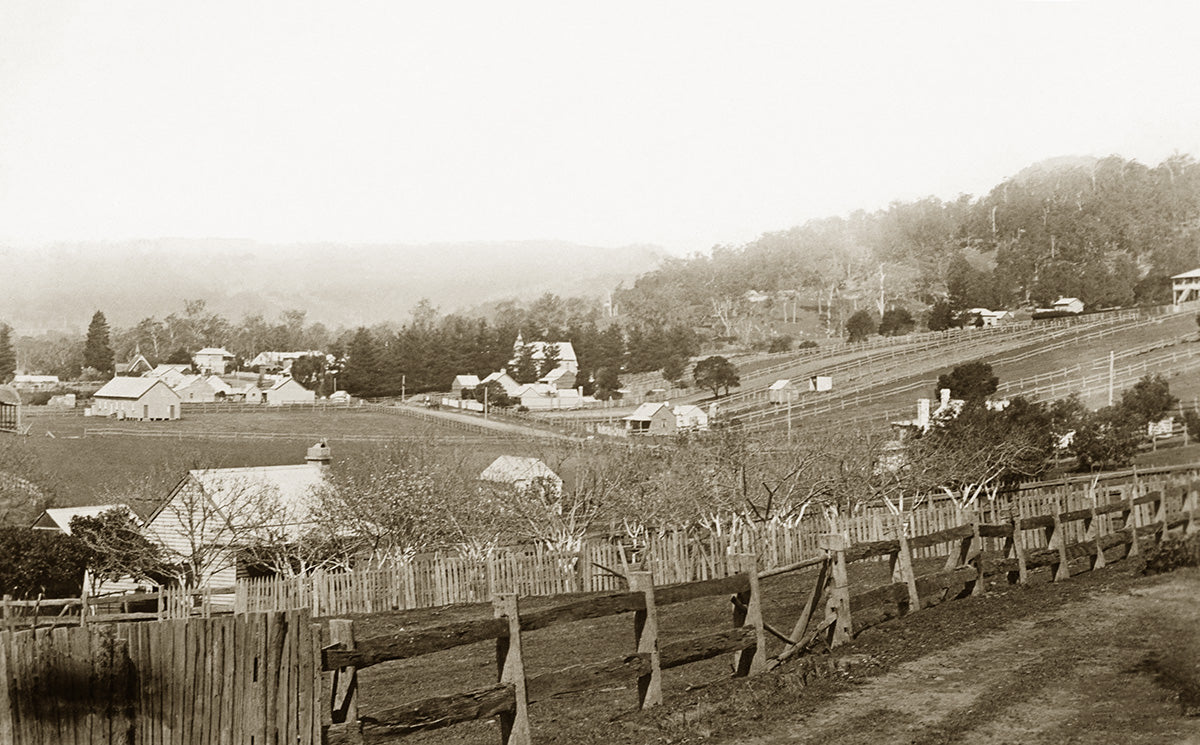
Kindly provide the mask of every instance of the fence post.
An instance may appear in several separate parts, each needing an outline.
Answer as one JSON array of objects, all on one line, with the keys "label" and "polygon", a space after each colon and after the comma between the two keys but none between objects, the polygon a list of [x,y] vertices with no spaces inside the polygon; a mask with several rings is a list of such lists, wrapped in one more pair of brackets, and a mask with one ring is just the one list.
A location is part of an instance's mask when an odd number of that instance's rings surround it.
[{"label": "fence post", "polygon": [[1129,531],[1130,537],[1130,545],[1125,557],[1132,557],[1140,554],[1138,531],[1139,524],[1138,513],[1138,507],[1134,504],[1138,490],[1135,486],[1126,490],[1127,496],[1127,503],[1126,508],[1122,513],[1124,528]]},{"label": "fence post", "polygon": [[87,627],[88,601],[88,584],[89,574],[85,571],[83,581],[81,584],[80,607],[80,627]]},{"label": "fence post", "polygon": [[630,592],[641,592],[644,598],[645,606],[644,610],[634,611],[634,628],[637,653],[648,653],[650,657],[650,672],[638,677],[638,688],[639,708],[643,709],[662,704],[662,699],[660,655],[658,644],[658,624],[654,590],[653,573],[649,571],[632,571],[627,574]]},{"label": "fence post", "polygon": [[1047,548],[1057,549],[1059,561],[1051,566],[1054,582],[1062,581],[1070,578],[1069,558],[1067,554],[1066,539],[1061,520],[1061,514],[1063,505],[1060,497],[1053,506],[1054,512],[1052,513],[1053,527],[1046,527],[1047,541]]},{"label": "fence post", "polygon": [[532,745],[529,721],[525,674],[522,655],[519,611],[517,593],[504,593],[496,596],[493,600],[494,615],[498,618],[506,618],[509,627],[507,636],[496,639],[498,677],[501,684],[511,684],[514,688],[515,705],[514,710],[500,713],[498,720],[500,724],[502,745]]},{"label": "fence post", "polygon": [[733,612],[733,627],[752,627],[755,632],[755,646],[734,653],[734,663],[735,675],[740,676],[756,675],[766,670],[766,658],[765,631],[761,608],[761,595],[757,572],[757,557],[753,554],[734,554],[730,556],[731,569],[747,575],[749,590],[737,594]]},{"label": "fence post", "polygon": [[1186,491],[1186,496],[1184,502],[1184,508],[1186,512],[1186,523],[1184,533],[1186,535],[1191,535],[1200,530],[1200,515],[1196,514],[1200,511],[1200,482],[1194,479],[1185,487]]},{"label": "fence post", "polygon": [[1090,510],[1090,517],[1085,520],[1085,541],[1089,540],[1093,542],[1095,550],[1095,556],[1091,558],[1090,565],[1092,570],[1100,569],[1106,567],[1106,560],[1101,539],[1099,517],[1096,510],[1097,504],[1097,496],[1093,488],[1092,497],[1092,504]]},{"label": "fence post", "polygon": [[11,594],[4,594],[0,609],[6,630],[10,632],[14,629],[14,620],[12,614],[12,610],[10,605],[12,598]]},{"label": "fence post", "polygon": [[826,623],[829,628],[828,644],[831,648],[852,640],[852,626],[850,612],[847,566],[844,553],[847,547],[848,541],[842,534],[821,534],[818,539],[818,545],[831,557],[832,575],[832,587],[826,602]]},{"label": "fence post", "polygon": [[892,524],[898,541],[898,551],[890,556],[891,575],[894,582],[898,581],[905,583],[908,594],[908,613],[915,612],[921,608],[920,600],[916,585],[911,553],[907,539],[907,522],[900,516],[893,516]]},{"label": "fence post", "polygon": [[1021,526],[1021,518],[1019,510],[1011,515],[1012,535],[1006,540],[1005,551],[1006,557],[1011,556],[1016,559],[1018,567],[1015,578],[1013,572],[1009,572],[1007,578],[1010,585],[1015,581],[1024,585],[1028,579],[1028,573],[1024,545],[1023,530]]},{"label": "fence post", "polygon": [[[358,717],[357,704],[357,671],[352,665],[334,671],[331,695],[331,720],[334,725],[343,725],[347,743],[359,743],[363,742],[361,724]],[[332,619],[329,623],[330,639],[333,644],[340,644],[344,650],[353,650],[355,645],[353,621],[346,619]]]}]

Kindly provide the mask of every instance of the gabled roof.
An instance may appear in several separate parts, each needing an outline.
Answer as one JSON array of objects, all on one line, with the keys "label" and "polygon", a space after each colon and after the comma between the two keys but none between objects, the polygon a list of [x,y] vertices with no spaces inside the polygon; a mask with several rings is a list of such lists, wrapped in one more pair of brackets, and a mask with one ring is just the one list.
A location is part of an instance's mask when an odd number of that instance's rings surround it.
[{"label": "gabled roof", "polygon": [[[297,385],[301,385],[292,378],[287,376],[275,380],[271,385],[259,386],[267,390],[278,390],[290,383],[294,383]],[[269,383],[272,381],[264,381],[264,383]]]},{"label": "gabled roof", "polygon": [[254,491],[256,497],[265,494],[277,501],[281,514],[277,516],[281,524],[292,525],[309,520],[315,503],[314,491],[325,483],[323,467],[307,463],[295,465],[190,470],[187,475],[147,520],[147,525],[151,525],[180,491],[190,483],[198,485],[214,506],[219,507],[237,501],[244,495]]},{"label": "gabled roof", "polygon": [[13,388],[9,386],[0,386],[0,404],[15,405],[20,405],[21,401],[19,393]]},{"label": "gabled roof", "polygon": [[178,396],[168,385],[158,378],[136,377],[115,377],[109,381],[94,394],[92,398],[106,398],[137,399],[141,397],[156,385],[162,385],[174,395]]},{"label": "gabled roof", "polygon": [[462,386],[469,387],[473,387],[480,384],[480,379],[475,375],[456,375],[453,382]]},{"label": "gabled roof", "polygon": [[170,381],[166,381],[172,388],[176,390],[189,387],[196,384],[201,383],[208,385],[207,380],[203,375],[186,375]]},{"label": "gabled roof", "polygon": [[222,348],[215,348],[209,347],[197,351],[194,356],[198,356],[202,355],[207,356],[214,356],[219,355],[223,357],[233,359],[234,355],[228,351]]},{"label": "gabled roof", "polygon": [[1172,279],[1187,279],[1200,278],[1200,267],[1183,273],[1172,276]]},{"label": "gabled roof", "polygon": [[649,421],[658,413],[660,409],[667,408],[667,404],[661,403],[643,403],[630,415],[622,418],[623,420],[634,421]]},{"label": "gabled roof", "polygon": [[674,412],[677,417],[686,417],[690,418],[703,417],[708,417],[703,408],[695,405],[685,404],[674,406]]},{"label": "gabled roof", "polygon": [[577,363],[577,357],[575,351],[571,342],[559,342],[531,341],[524,343],[524,346],[532,349],[532,358],[535,360],[541,360],[545,358],[545,348],[550,345],[556,345],[558,349],[558,361],[565,362]]},{"label": "gabled roof", "polygon": [[71,534],[70,522],[75,517],[94,517],[114,509],[120,509],[136,520],[136,514],[126,504],[107,504],[90,506],[59,508],[47,508],[31,527],[38,529],[57,530],[69,535]]},{"label": "gabled roof", "polygon": [[769,390],[782,390],[793,387],[793,382],[789,379],[781,379],[776,381],[769,386]]},{"label": "gabled roof", "polygon": [[1079,302],[1079,298],[1069,297],[1061,297],[1052,304],[1056,306],[1063,304],[1069,304]]},{"label": "gabled roof", "polygon": [[561,484],[561,478],[541,460],[535,458],[505,455],[496,458],[480,475],[480,480],[506,483],[543,478],[556,482]]},{"label": "gabled roof", "polygon": [[208,385],[216,392],[223,392],[226,394],[232,393],[234,389],[225,381],[218,376],[214,374],[205,379]]}]

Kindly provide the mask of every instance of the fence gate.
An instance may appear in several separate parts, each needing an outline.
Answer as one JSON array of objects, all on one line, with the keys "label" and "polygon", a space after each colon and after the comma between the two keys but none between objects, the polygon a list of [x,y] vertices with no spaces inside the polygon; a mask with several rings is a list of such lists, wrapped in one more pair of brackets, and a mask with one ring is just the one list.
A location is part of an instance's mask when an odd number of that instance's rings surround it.
[{"label": "fence gate", "polygon": [[321,740],[322,700],[319,627],[313,626],[307,610],[183,620],[0,633],[0,743],[36,745],[52,743],[198,745],[223,742],[232,745],[318,744]]}]

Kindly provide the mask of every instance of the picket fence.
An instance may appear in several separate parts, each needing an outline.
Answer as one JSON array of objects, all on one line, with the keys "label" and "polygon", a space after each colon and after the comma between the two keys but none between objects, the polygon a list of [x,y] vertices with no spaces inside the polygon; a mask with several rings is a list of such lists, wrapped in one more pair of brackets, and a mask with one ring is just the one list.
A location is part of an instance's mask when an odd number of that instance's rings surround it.
[{"label": "picket fence", "polygon": [[[497,594],[513,593],[523,596],[546,596],[574,592],[613,591],[623,588],[629,563],[639,562],[654,566],[656,582],[667,585],[727,577],[729,554],[755,554],[764,572],[821,556],[819,537],[827,532],[842,533],[853,543],[871,543],[889,537],[893,513],[884,507],[873,507],[832,521],[815,514],[798,523],[771,523],[720,535],[682,531],[650,536],[638,543],[606,536],[589,539],[578,553],[562,554],[539,550],[505,551],[478,558],[450,555],[420,556],[401,566],[385,569],[313,574],[299,577],[247,579],[237,583],[235,611],[243,613],[311,608],[314,616],[380,612],[463,603],[485,602]],[[1140,491],[1177,489],[1200,478],[1200,464],[1135,471],[1127,471],[1029,484],[974,505],[982,522],[996,524],[1057,511],[1076,511]],[[905,513],[910,535],[930,534],[965,524],[964,510],[945,498],[925,503]],[[914,549],[914,559],[945,555],[943,545]],[[1075,523],[1064,526],[1065,538],[1074,542],[1083,539],[1083,528]],[[1025,540],[1030,550],[1045,548],[1046,536],[1030,534]],[[1111,515],[1098,517],[1104,530],[1111,530]],[[992,538],[984,538],[989,549],[997,549]]]}]

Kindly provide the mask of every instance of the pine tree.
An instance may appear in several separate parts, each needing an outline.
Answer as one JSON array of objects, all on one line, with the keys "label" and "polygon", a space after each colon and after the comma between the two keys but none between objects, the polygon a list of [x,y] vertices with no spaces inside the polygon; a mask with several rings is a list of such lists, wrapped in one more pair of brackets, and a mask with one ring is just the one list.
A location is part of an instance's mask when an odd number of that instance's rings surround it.
[{"label": "pine tree", "polygon": [[104,314],[100,311],[96,311],[89,325],[83,353],[84,365],[95,370],[108,377],[112,377],[115,368],[114,361],[114,353],[110,344],[109,327]]},{"label": "pine tree", "polygon": [[543,377],[553,371],[559,366],[560,356],[559,346],[555,343],[547,343],[543,345],[543,357],[538,370],[539,377]]},{"label": "pine tree", "polygon": [[15,352],[11,342],[11,329],[5,324],[0,323],[0,384],[9,382],[15,373],[16,363]]},{"label": "pine tree", "polygon": [[367,328],[361,326],[356,332],[349,345],[346,363],[343,371],[344,381],[343,386],[346,391],[360,397],[379,396],[382,382],[380,378],[380,359],[375,339]]}]

